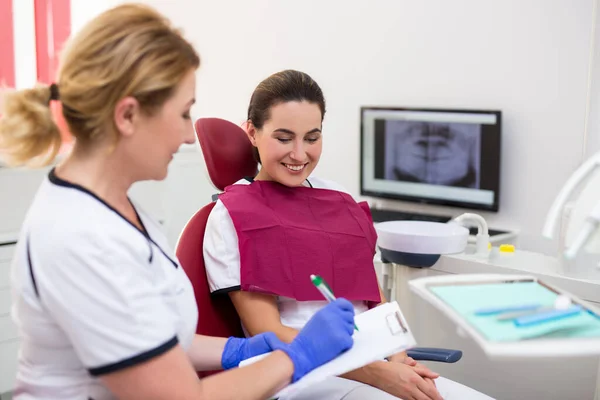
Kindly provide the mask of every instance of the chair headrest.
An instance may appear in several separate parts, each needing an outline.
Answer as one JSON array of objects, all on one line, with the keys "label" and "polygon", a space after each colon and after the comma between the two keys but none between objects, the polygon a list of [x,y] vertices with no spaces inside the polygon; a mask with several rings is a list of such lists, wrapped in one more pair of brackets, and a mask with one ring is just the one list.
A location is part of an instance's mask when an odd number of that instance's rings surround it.
[{"label": "chair headrest", "polygon": [[253,155],[251,144],[242,128],[229,121],[217,118],[200,118],[195,122],[196,131],[210,178],[213,184],[220,190],[245,177],[254,177],[258,170],[258,164]]}]

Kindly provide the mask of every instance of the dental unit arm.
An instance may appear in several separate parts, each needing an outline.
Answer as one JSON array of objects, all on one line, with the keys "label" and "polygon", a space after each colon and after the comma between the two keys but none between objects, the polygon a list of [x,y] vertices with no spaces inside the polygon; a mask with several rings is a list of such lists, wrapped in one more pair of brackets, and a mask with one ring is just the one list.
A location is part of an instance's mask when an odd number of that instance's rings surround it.
[{"label": "dental unit arm", "polygon": [[[560,235],[561,246],[565,249],[563,253],[564,259],[573,260],[583,248],[587,246],[589,250],[591,240],[597,231],[600,224],[600,170],[600,152],[595,154],[581,165],[570,177],[558,193],[547,215],[542,234],[544,238],[553,239],[561,229],[560,225],[563,218],[565,208],[576,190],[584,186],[574,202],[574,207],[569,218],[564,238]],[[599,248],[598,250],[592,252],[600,252]]]}]

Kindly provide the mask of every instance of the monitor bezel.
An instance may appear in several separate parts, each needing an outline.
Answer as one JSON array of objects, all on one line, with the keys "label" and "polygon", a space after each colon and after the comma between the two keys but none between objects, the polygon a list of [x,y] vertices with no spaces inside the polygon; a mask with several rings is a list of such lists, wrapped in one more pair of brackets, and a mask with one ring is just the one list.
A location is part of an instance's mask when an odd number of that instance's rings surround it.
[{"label": "monitor bezel", "polygon": [[[466,109],[459,109],[420,107],[396,107],[374,106],[361,106],[360,111],[360,161],[359,165],[360,185],[360,195],[365,196],[379,198],[405,201],[422,204],[427,204],[449,206],[461,208],[483,210],[493,212],[498,212],[499,208],[501,185],[501,167],[502,163],[501,159],[502,127],[502,110]],[[433,199],[414,196],[393,194],[365,189],[363,173],[364,165],[364,113],[371,110],[380,111],[411,111],[434,112],[484,114],[495,114],[499,133],[498,144],[498,190],[494,192],[494,199],[493,204],[489,205],[484,204],[442,199]]]}]

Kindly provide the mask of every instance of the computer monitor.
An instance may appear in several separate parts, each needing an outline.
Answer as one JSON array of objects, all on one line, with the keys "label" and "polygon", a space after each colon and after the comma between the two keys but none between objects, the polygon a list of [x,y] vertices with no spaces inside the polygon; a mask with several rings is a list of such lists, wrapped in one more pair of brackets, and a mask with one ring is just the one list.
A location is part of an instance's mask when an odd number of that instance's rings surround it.
[{"label": "computer monitor", "polygon": [[499,211],[501,135],[501,111],[400,108],[361,107],[361,172],[360,176],[361,194],[366,196],[395,199],[424,203],[439,204],[474,209]]}]

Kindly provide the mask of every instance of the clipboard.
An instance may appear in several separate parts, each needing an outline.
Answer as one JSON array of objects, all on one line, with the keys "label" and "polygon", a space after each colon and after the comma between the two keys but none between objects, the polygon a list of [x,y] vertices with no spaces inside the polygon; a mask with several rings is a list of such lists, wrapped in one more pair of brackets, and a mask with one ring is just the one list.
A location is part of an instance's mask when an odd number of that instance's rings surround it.
[{"label": "clipboard", "polygon": [[[478,274],[463,274],[420,278],[409,281],[410,290],[442,312],[457,325],[459,334],[473,338],[490,358],[513,357],[538,357],[587,356],[600,354],[600,309],[567,292],[530,275]],[[568,295],[572,305],[581,311],[567,318],[542,320],[543,322],[530,325],[519,324],[517,318],[505,317],[511,313],[481,313],[484,309],[519,307],[527,304],[553,308],[553,301],[560,295]],[[533,308],[533,314],[537,313],[540,308]]]},{"label": "clipboard", "polygon": [[[359,330],[353,334],[354,343],[353,347],[330,362],[315,369],[296,382],[284,388],[271,398],[275,398],[293,394],[311,385],[322,381],[330,377],[337,376],[377,361],[383,360],[389,356],[416,346],[414,337],[397,303],[391,302],[379,306],[360,314],[355,317],[355,322]],[[249,365],[267,356],[268,353],[242,361],[240,367]]]}]

